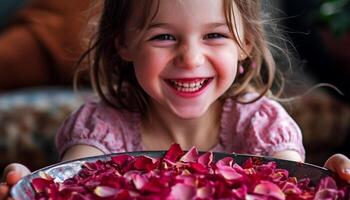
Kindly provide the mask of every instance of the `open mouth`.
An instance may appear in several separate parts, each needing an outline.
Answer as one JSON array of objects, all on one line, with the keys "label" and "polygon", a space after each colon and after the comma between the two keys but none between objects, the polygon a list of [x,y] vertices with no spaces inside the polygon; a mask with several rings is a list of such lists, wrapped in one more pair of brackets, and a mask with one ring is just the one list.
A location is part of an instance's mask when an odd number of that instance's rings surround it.
[{"label": "open mouth", "polygon": [[198,78],[194,79],[167,79],[166,82],[173,88],[180,92],[189,93],[194,93],[199,91],[206,87],[213,78]]}]

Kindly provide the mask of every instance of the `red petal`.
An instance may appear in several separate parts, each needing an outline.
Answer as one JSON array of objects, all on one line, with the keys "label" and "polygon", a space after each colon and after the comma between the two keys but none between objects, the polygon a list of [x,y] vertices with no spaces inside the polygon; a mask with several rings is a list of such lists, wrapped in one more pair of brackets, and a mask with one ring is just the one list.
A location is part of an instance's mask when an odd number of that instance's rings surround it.
[{"label": "red petal", "polygon": [[197,149],[198,148],[192,147],[188,152],[181,157],[180,161],[185,162],[197,162],[198,158],[198,154],[199,156]]},{"label": "red petal", "polygon": [[164,156],[164,159],[166,159],[170,161],[175,162],[179,160],[184,153],[179,144],[175,143],[171,145],[169,149]]},{"label": "red petal", "polygon": [[216,163],[217,167],[223,166],[227,166],[231,167],[233,165],[233,161],[234,161],[232,157],[226,157],[220,160]]},{"label": "red petal", "polygon": [[203,164],[201,165],[205,166],[209,167],[213,160],[213,153],[211,152],[207,152],[203,154],[198,158],[198,163]]},{"label": "red petal", "polygon": [[34,178],[32,181],[32,185],[35,191],[38,193],[45,191],[45,189],[49,187],[50,185],[54,183],[53,180],[49,180],[41,178]]},{"label": "red petal", "polygon": [[183,200],[189,200],[194,198],[196,194],[196,189],[192,186],[187,185],[180,183],[178,183],[171,188],[170,199]]},{"label": "red petal", "polygon": [[275,184],[271,182],[265,181],[257,185],[254,190],[254,193],[264,195],[273,197],[279,200],[285,200],[285,198],[286,198],[284,194],[279,187]]},{"label": "red petal", "polygon": [[129,155],[125,154],[120,155],[114,156],[111,158],[113,162],[121,166],[123,166],[126,162],[130,161],[133,157]]}]

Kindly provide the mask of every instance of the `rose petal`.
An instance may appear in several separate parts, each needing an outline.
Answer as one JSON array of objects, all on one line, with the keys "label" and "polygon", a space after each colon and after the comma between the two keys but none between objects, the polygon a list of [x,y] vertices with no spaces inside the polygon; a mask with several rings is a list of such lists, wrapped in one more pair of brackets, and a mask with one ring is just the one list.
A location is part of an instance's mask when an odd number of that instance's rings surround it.
[{"label": "rose petal", "polygon": [[231,167],[233,163],[233,161],[234,161],[232,157],[226,157],[224,158],[219,160],[216,164],[217,167],[226,166],[227,166]]},{"label": "rose petal", "polygon": [[123,154],[121,155],[113,156],[111,159],[113,162],[121,166],[126,165],[124,164],[131,160],[133,159],[133,157],[129,155],[125,154]]},{"label": "rose petal", "polygon": [[237,180],[243,177],[242,176],[242,175],[238,173],[237,172],[236,170],[230,167],[226,166],[222,166],[217,169],[217,173],[221,175],[226,179],[229,180]]},{"label": "rose petal", "polygon": [[166,159],[170,161],[175,162],[179,160],[184,153],[179,144],[174,143],[174,144],[171,145],[169,149],[164,156],[164,159]]},{"label": "rose petal", "polygon": [[45,188],[47,188],[52,184],[54,183],[52,179],[47,180],[49,179],[39,178],[34,178],[32,181],[32,185],[35,191],[38,193],[45,191]]},{"label": "rose petal", "polygon": [[194,198],[196,194],[196,189],[192,186],[180,183],[179,183],[175,185],[171,188],[170,198],[172,198],[178,200],[189,200]]},{"label": "rose petal", "polygon": [[279,200],[285,200],[285,198],[286,198],[284,194],[279,187],[275,184],[271,182],[264,181],[257,185],[254,190],[254,193],[264,195],[273,197]]},{"label": "rose petal", "polygon": [[117,189],[106,186],[99,186],[95,188],[94,193],[95,194],[100,197],[104,198],[113,196],[117,194],[118,192],[118,190]]},{"label": "rose petal", "polygon": [[136,188],[137,189],[139,190],[143,188],[144,185],[148,182],[148,178],[144,176],[137,174],[136,174],[133,180],[134,184]]},{"label": "rose petal", "polygon": [[197,162],[198,158],[198,153],[197,148],[193,147],[181,157],[180,161],[185,162]]},{"label": "rose petal", "polygon": [[211,152],[207,152],[205,153],[200,156],[199,155],[198,162],[198,163],[203,164],[201,165],[205,166],[209,167],[213,160],[213,153]]},{"label": "rose petal", "polygon": [[207,199],[208,199],[212,198],[213,192],[214,194],[214,189],[211,187],[200,187],[202,188],[198,188],[196,194],[196,198]]}]

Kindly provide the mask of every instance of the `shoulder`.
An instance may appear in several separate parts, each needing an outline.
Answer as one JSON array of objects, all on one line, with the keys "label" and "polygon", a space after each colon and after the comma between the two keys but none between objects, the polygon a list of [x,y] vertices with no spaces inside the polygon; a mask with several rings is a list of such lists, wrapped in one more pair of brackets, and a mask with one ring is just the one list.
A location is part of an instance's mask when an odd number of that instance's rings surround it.
[{"label": "shoulder", "polygon": [[[302,143],[302,137],[300,129],[296,123],[283,107],[283,106],[276,101],[265,97],[263,97],[252,103],[244,104],[236,102],[232,100],[227,100],[224,106],[226,110],[226,115],[230,117],[233,123],[231,128],[235,130],[236,137],[240,142],[236,144],[243,153],[247,153],[267,155],[272,155],[275,153],[286,150],[293,150],[298,152],[303,158],[304,154],[304,149]],[[254,99],[258,95],[255,93],[248,93],[243,98],[244,101],[248,101]]]},{"label": "shoulder", "polygon": [[106,153],[113,153],[123,151],[134,150],[137,136],[137,130],[140,118],[138,113],[134,113],[124,110],[114,108],[103,102],[97,101],[88,101],[68,117],[64,122],[58,132],[56,138],[56,144],[61,154],[69,147],[79,144],[90,145],[95,147]]}]

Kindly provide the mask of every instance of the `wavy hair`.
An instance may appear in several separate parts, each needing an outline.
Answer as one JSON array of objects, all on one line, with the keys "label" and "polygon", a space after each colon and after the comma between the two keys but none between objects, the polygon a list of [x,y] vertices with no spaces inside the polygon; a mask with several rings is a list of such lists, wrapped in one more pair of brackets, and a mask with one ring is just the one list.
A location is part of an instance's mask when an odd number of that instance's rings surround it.
[{"label": "wavy hair", "polygon": [[[148,108],[148,96],[143,90],[137,81],[132,63],[124,61],[118,54],[115,45],[115,38],[119,38],[122,42],[125,37],[125,31],[128,20],[133,13],[134,6],[140,6],[142,12],[137,29],[141,32],[148,26],[159,10],[159,0],[106,0],[100,5],[101,13],[98,19],[96,30],[89,44],[87,51],[83,54],[78,63],[80,67],[76,75],[76,84],[81,71],[89,71],[90,80],[93,88],[102,99],[102,100],[114,107],[139,112],[143,114],[147,113]],[[272,96],[271,89],[275,82],[277,73],[275,59],[271,52],[271,48],[275,48],[280,50],[284,53],[288,51],[268,41],[266,25],[269,25],[264,18],[261,6],[261,0],[223,0],[224,10],[225,17],[229,28],[232,33],[237,33],[237,25],[235,14],[238,8],[242,19],[245,38],[240,38],[238,34],[233,34],[237,43],[244,53],[243,42],[248,40],[252,43],[252,48],[251,52],[247,53],[247,58],[239,63],[245,69],[243,74],[237,72],[236,80],[221,98],[232,98],[242,103],[251,103],[266,95],[277,97],[282,88],[283,77],[277,80],[279,91]],[[248,101],[242,101],[239,97],[249,91],[254,91],[259,94],[256,98]]]}]

